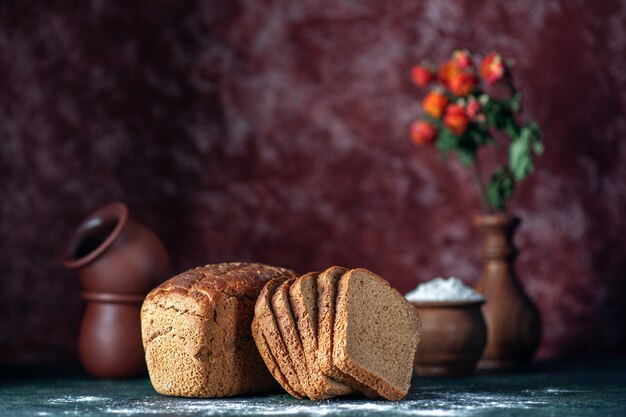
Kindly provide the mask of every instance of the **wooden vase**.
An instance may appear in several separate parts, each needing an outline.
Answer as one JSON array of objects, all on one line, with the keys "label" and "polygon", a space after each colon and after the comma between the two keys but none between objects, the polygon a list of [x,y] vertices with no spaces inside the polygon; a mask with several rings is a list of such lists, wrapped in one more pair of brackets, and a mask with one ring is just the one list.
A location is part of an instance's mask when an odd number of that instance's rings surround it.
[{"label": "wooden vase", "polygon": [[487,325],[488,333],[487,344],[479,368],[501,368],[518,366],[527,362],[531,359],[539,344],[541,332],[540,319],[538,311],[525,292],[515,273],[513,266],[517,251],[513,243],[513,235],[520,222],[519,218],[501,214],[477,216],[474,223],[481,231],[483,236],[480,251],[484,264],[481,276],[475,288],[485,297],[486,302],[482,310]]}]

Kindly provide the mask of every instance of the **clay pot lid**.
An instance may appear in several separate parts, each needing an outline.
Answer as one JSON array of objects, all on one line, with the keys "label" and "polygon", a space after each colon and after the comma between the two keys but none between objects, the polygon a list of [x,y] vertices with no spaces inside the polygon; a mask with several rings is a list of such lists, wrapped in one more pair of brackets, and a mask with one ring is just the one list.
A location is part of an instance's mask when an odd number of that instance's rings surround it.
[{"label": "clay pot lid", "polygon": [[455,301],[410,301],[410,303],[419,308],[459,308],[480,306],[485,303],[485,300],[459,300]]},{"label": "clay pot lid", "polygon": [[[86,218],[81,223],[75,230],[70,240],[61,257],[61,262],[67,269],[78,269],[88,264],[99,256],[110,247],[117,238],[128,221],[128,208],[123,202],[113,202],[95,211]],[[102,243],[82,257],[76,258],[75,253],[84,239],[87,232],[99,226],[115,222],[115,226]]]}]

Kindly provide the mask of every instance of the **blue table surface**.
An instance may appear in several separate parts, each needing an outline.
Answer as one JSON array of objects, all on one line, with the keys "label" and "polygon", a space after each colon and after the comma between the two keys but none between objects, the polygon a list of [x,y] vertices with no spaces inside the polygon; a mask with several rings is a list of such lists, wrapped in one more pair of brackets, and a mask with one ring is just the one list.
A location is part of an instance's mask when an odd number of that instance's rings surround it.
[{"label": "blue table surface", "polygon": [[263,396],[214,399],[187,399],[161,396],[153,390],[147,378],[127,380],[97,380],[85,376],[5,377],[0,381],[0,416],[99,416],[104,415],[127,416],[280,416],[289,415],[314,416],[376,416],[380,415],[425,416],[626,416],[626,359],[615,359],[606,361],[542,363],[534,365],[523,371],[486,374],[463,378],[428,378],[414,377],[410,392],[404,400],[398,402],[352,397],[320,401],[296,400],[286,394]]}]

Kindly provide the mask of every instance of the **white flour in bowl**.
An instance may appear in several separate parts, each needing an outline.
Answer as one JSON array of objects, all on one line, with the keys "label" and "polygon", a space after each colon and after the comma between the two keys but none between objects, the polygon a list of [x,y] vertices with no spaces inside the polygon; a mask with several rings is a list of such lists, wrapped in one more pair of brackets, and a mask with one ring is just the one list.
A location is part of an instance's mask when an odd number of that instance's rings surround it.
[{"label": "white flour in bowl", "polygon": [[451,277],[447,279],[441,278],[436,278],[430,281],[421,284],[415,289],[406,294],[405,297],[408,301],[417,302],[448,301],[483,301],[484,297],[480,294],[468,286],[464,285],[462,281],[455,277]]}]

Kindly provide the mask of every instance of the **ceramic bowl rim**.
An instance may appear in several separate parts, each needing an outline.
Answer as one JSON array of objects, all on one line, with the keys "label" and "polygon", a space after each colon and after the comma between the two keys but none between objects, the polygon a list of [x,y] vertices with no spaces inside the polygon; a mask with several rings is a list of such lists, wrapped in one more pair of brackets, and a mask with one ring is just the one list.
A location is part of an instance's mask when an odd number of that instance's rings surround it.
[{"label": "ceramic bowl rim", "polygon": [[[77,269],[86,265],[98,257],[111,246],[113,242],[117,239],[128,220],[128,208],[123,202],[113,202],[98,209],[85,218],[74,231],[70,240],[63,253],[61,260],[62,264],[67,268],[72,269]],[[94,227],[92,223],[112,218],[115,219],[115,226],[113,230],[99,246],[81,258],[74,258],[73,253],[76,249],[81,241],[86,231]]]},{"label": "ceramic bowl rim", "polygon": [[482,306],[485,302],[485,300],[458,300],[454,301],[409,301],[412,305],[418,308],[440,308],[463,307],[469,307]]}]

